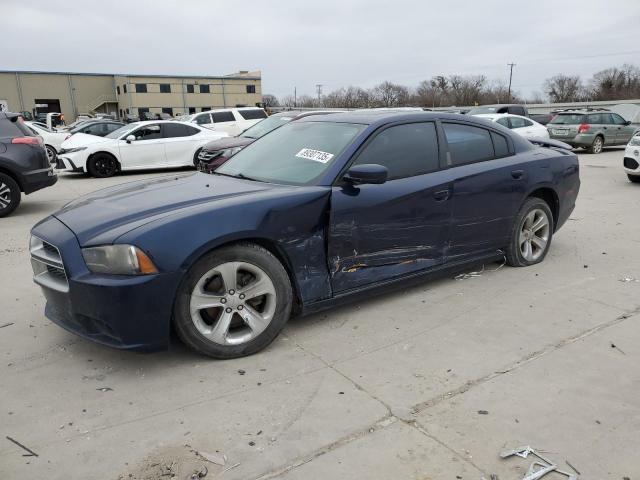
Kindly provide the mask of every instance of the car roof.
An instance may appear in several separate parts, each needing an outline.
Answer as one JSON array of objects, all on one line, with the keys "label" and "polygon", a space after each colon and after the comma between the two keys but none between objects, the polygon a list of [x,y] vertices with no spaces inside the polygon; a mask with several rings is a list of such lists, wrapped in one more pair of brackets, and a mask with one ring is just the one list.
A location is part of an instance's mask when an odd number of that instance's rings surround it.
[{"label": "car roof", "polygon": [[481,118],[485,118],[494,120],[497,119],[510,117],[521,118],[528,118],[520,115],[511,114],[507,113],[493,113],[491,114],[480,114],[472,115]]},{"label": "car roof", "polygon": [[438,119],[453,120],[463,120],[473,122],[473,117],[468,117],[453,113],[418,111],[372,110],[357,110],[347,112],[318,115],[303,118],[297,121],[303,122],[308,121],[325,121],[339,123],[353,123],[369,125],[390,123],[395,121],[414,120],[421,120],[425,121]]}]

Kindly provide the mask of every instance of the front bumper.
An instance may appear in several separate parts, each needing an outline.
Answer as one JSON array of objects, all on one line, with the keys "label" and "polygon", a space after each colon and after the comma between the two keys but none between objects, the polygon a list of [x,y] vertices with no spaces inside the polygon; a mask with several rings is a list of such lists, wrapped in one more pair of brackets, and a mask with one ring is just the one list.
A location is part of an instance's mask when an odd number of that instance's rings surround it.
[{"label": "front bumper", "polygon": [[623,166],[626,173],[630,175],[640,175],[640,146],[630,146],[632,145],[626,147],[623,162]]},{"label": "front bumper", "polygon": [[57,277],[67,284],[44,281],[36,276],[33,280],[40,285],[46,299],[45,315],[50,320],[69,331],[82,337],[107,346],[128,350],[153,351],[168,348],[170,334],[170,323],[175,295],[181,276],[180,272],[141,276],[122,276],[93,274],[87,269],[76,237],[65,225],[54,217],[49,217],[32,228],[32,234],[58,250],[64,273]]},{"label": "front bumper", "polygon": [[58,178],[52,166],[45,168],[31,171],[23,173],[23,190],[25,194],[29,194],[41,189],[52,185],[57,182]]},{"label": "front bumper", "polygon": [[86,159],[82,152],[73,153],[59,154],[56,160],[56,169],[60,171],[79,172],[85,172],[84,167],[86,164]]}]

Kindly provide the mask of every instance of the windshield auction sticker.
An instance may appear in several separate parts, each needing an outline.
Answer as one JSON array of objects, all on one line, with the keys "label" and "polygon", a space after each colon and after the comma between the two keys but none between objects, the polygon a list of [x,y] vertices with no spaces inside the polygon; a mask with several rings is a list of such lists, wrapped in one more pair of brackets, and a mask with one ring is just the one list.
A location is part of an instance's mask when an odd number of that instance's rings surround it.
[{"label": "windshield auction sticker", "polygon": [[303,158],[323,163],[329,162],[334,156],[334,155],[330,153],[312,149],[304,148],[298,152],[295,156],[299,158]]}]

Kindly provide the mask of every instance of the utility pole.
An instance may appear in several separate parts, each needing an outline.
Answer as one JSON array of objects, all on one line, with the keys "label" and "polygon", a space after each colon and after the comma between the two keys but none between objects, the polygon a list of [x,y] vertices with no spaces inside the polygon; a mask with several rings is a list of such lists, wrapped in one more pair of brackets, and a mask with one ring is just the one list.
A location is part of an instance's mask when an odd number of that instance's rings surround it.
[{"label": "utility pole", "polygon": [[318,99],[318,106],[320,106],[320,102],[322,93],[322,84],[316,84],[316,87]]},{"label": "utility pole", "polygon": [[297,106],[297,87],[294,86],[294,108],[298,107]]},{"label": "utility pole", "polygon": [[511,102],[511,91],[512,81],[513,67],[517,64],[513,63],[509,63],[506,65],[510,66],[510,75],[509,79],[508,96],[508,102]]}]

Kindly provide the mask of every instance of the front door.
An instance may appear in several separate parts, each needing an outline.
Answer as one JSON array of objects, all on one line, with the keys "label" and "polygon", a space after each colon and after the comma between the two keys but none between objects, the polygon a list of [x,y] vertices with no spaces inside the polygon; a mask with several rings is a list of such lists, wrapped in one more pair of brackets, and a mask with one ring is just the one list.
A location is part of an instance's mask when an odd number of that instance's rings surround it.
[{"label": "front door", "polygon": [[446,254],[447,261],[457,261],[494,251],[507,245],[511,226],[525,193],[527,173],[520,163],[518,156],[512,154],[513,149],[506,137],[494,131],[462,123],[444,122],[442,126],[446,140],[448,170],[453,181],[451,235],[450,242]]},{"label": "front door", "polygon": [[148,124],[138,128],[126,136],[134,135],[135,139],[129,142],[125,139],[121,139],[119,145],[121,161],[121,165],[123,169],[134,168],[152,168],[166,165],[164,142],[162,137],[160,124]]},{"label": "front door", "polygon": [[610,116],[614,127],[616,131],[616,143],[622,145],[626,145],[630,140],[633,135],[637,129],[637,127],[626,123],[627,122],[623,117],[616,113],[611,113]]},{"label": "front door", "polygon": [[332,287],[335,294],[436,266],[443,262],[444,251],[448,238],[451,213],[451,187],[446,171],[439,171],[440,159],[435,125],[432,121],[395,125],[373,134],[352,164],[379,164],[388,168],[388,179],[384,184],[353,185],[343,182],[333,187],[332,191],[328,249]]}]

